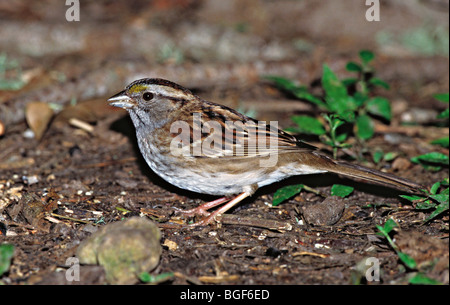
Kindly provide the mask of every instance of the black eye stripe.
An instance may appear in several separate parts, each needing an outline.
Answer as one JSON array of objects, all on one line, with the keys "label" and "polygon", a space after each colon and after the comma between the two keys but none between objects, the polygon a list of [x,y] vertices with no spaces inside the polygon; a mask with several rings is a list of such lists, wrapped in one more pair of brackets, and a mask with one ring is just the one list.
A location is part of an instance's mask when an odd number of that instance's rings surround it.
[{"label": "black eye stripe", "polygon": [[143,99],[146,101],[151,101],[149,100],[153,99],[153,94],[149,92],[145,92],[143,95]]}]

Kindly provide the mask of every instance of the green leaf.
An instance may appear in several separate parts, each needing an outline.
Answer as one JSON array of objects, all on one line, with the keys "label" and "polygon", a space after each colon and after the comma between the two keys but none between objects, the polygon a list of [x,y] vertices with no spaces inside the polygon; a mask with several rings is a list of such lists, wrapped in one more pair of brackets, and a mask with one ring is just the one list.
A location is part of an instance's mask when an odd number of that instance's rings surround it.
[{"label": "green leaf", "polygon": [[430,194],[434,194],[433,195],[437,193],[437,191],[440,187],[441,186],[441,182],[439,181],[435,183],[434,183],[430,189]]},{"label": "green leaf", "polygon": [[391,89],[390,88],[390,85],[384,81],[378,78],[374,77],[369,80],[369,84],[376,86],[382,87],[383,88],[387,90]]},{"label": "green leaf", "polygon": [[416,209],[421,210],[427,210],[433,208],[434,208],[438,205],[436,203],[429,199],[426,200],[421,202],[418,202],[415,207]]},{"label": "green leaf", "polygon": [[375,115],[380,116],[385,119],[389,121],[391,120],[392,116],[391,110],[391,106],[389,102],[386,98],[380,97],[374,97],[367,102],[367,111],[372,114]]},{"label": "green leaf", "polygon": [[439,145],[446,148],[449,148],[449,137],[447,136],[448,137],[444,137],[431,141],[430,143],[435,145]]},{"label": "green leaf", "polygon": [[361,61],[365,64],[367,64],[374,59],[375,56],[374,53],[368,50],[361,50],[359,54]]},{"label": "green leaf", "polygon": [[302,99],[308,101],[321,107],[328,110],[328,105],[322,101],[323,100],[306,91],[300,90],[295,90],[292,92],[297,98]]},{"label": "green leaf", "polygon": [[415,163],[420,163],[427,162],[434,163],[438,164],[449,165],[449,156],[446,155],[442,153],[436,152],[432,152],[428,153],[411,158],[411,161]]},{"label": "green leaf", "polygon": [[446,109],[437,115],[437,118],[440,119],[448,119],[449,117],[449,110],[448,108]]},{"label": "green leaf", "polygon": [[7,271],[8,271],[10,266],[11,260],[14,254],[14,246],[11,244],[1,244],[0,247],[0,276]]},{"label": "green leaf", "polygon": [[335,139],[338,143],[342,143],[343,142],[347,139],[348,135],[347,133],[340,133],[342,134],[336,135]]},{"label": "green leaf", "polygon": [[275,206],[279,205],[282,202],[300,193],[304,186],[303,184],[298,184],[296,185],[292,185],[286,186],[281,188],[276,191],[273,197],[272,205]]},{"label": "green leaf", "polygon": [[421,166],[425,169],[429,171],[437,172],[438,171],[442,170],[442,166],[432,165],[429,164],[431,163],[421,163]]},{"label": "green leaf", "polygon": [[372,156],[374,162],[377,164],[383,159],[384,153],[383,151],[378,150],[374,152]]},{"label": "green leaf", "polygon": [[0,82],[0,90],[8,90],[15,91],[19,90],[24,87],[26,83],[22,80],[19,79],[15,80],[5,79],[1,79]]},{"label": "green leaf", "polygon": [[369,116],[365,115],[361,115],[356,118],[356,133],[359,138],[365,140],[370,139],[374,134],[374,125],[371,118]]},{"label": "green leaf", "polygon": [[274,82],[275,85],[282,90],[289,92],[299,99],[303,99],[315,104],[328,110],[328,106],[319,98],[308,92],[307,86],[300,86],[296,84],[292,81],[288,79],[282,77],[276,76],[265,76],[264,78]]},{"label": "green leaf", "polygon": [[426,223],[445,211],[448,211],[449,209],[449,202],[447,198],[447,201],[437,206],[435,211],[434,211],[426,218],[424,222]]},{"label": "green leaf", "polygon": [[423,274],[419,272],[409,279],[409,283],[411,284],[426,285],[441,285],[442,283],[438,281],[428,277]]},{"label": "green leaf", "polygon": [[389,152],[385,154],[383,158],[384,160],[388,162],[394,160],[398,155],[398,153],[396,152]]},{"label": "green leaf", "polygon": [[411,269],[415,269],[417,268],[417,264],[413,258],[407,254],[399,251],[397,254],[400,259],[407,267]]},{"label": "green leaf", "polygon": [[152,275],[147,272],[141,272],[143,273],[139,274],[139,279],[143,282],[145,283],[156,284],[167,281],[168,280],[174,277],[174,274],[171,272],[164,273],[156,275]]},{"label": "green leaf", "polygon": [[397,224],[394,220],[393,221],[390,217],[386,222],[384,226],[384,227],[377,225],[376,226],[383,235],[389,237],[389,234],[392,230],[394,228],[398,225]]},{"label": "green leaf", "polygon": [[379,150],[378,150],[373,153],[372,157],[375,163],[377,164],[383,160],[387,162],[394,160],[398,155],[398,153],[396,152],[390,152],[384,153],[383,151]]},{"label": "green leaf", "polygon": [[322,114],[322,115],[327,121],[329,125],[333,132],[337,131],[335,130],[346,123],[345,122],[345,121],[341,119],[338,115],[334,115]]},{"label": "green leaf", "polygon": [[445,204],[446,202],[448,205],[449,199],[449,195],[447,194],[436,194],[428,196],[441,204]]},{"label": "green leaf", "polygon": [[389,218],[386,222],[384,226],[384,230],[388,235],[392,230],[392,229],[398,226],[396,222],[393,219]]},{"label": "green leaf", "polygon": [[277,87],[283,90],[290,91],[292,91],[299,88],[299,86],[292,81],[286,78],[280,77],[281,76],[267,75],[269,76],[264,76],[264,78],[273,82],[274,82]]},{"label": "green leaf", "polygon": [[358,81],[358,79],[356,78],[346,78],[341,81],[345,87],[348,87],[352,85],[357,83]]},{"label": "green leaf", "polygon": [[361,65],[360,65],[357,63],[351,61],[347,63],[346,67],[347,71],[354,72],[362,72],[363,69],[362,69]]},{"label": "green leaf", "polygon": [[322,135],[326,133],[326,131],[321,122],[317,119],[313,117],[302,115],[298,116],[295,116],[291,117],[292,121],[294,122],[298,125],[298,129],[302,132],[304,133],[318,135]]},{"label": "green leaf", "polygon": [[344,110],[344,111],[338,114],[339,119],[343,120],[344,122],[353,123],[355,122],[355,114],[353,110]]},{"label": "green leaf", "polygon": [[376,226],[382,235],[385,236],[389,243],[395,251],[396,251],[399,258],[407,267],[411,269],[415,269],[417,268],[417,264],[413,258],[407,254],[402,252],[398,250],[398,246],[394,243],[389,234],[392,230],[394,228],[398,225],[397,224],[394,220],[390,219],[388,219],[385,224],[384,227],[377,225]]},{"label": "green leaf", "polygon": [[285,131],[289,133],[300,133],[304,132],[297,126],[293,126],[295,127],[288,127],[284,128],[284,132]]},{"label": "green leaf", "polygon": [[406,199],[411,202],[413,202],[418,200],[422,200],[426,197],[423,197],[415,195],[399,195],[399,197]]},{"label": "green leaf", "polygon": [[442,94],[437,94],[433,95],[434,98],[440,101],[445,103],[449,103],[449,93],[440,93]]},{"label": "green leaf", "polygon": [[369,98],[368,95],[367,95],[363,93],[358,91],[359,92],[355,92],[355,95],[354,93],[353,98],[358,108],[362,106],[367,102]]},{"label": "green leaf", "polygon": [[[25,86],[27,82],[23,80],[21,68],[18,61],[11,59],[4,53],[0,53],[0,90],[18,90]],[[12,75],[16,75],[12,78],[6,78],[6,74],[7,75],[11,73],[4,73],[9,71],[13,72]]]},{"label": "green leaf", "polygon": [[324,64],[323,68],[322,85],[326,93],[325,99],[328,106],[329,110],[338,114],[341,114],[347,111],[351,111],[356,110],[356,103],[350,98],[348,94],[347,89],[344,85],[338,78],[334,72],[325,64]]},{"label": "green leaf", "polygon": [[344,198],[351,194],[353,192],[354,188],[352,187],[338,184],[334,184],[331,189],[331,195],[334,196],[338,196]]}]

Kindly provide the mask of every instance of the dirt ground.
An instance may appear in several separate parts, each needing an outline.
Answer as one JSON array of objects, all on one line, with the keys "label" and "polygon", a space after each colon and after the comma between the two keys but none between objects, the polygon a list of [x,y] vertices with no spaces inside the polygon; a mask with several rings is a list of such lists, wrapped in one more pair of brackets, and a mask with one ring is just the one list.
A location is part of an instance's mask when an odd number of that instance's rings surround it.
[{"label": "dirt ground", "polygon": [[[405,284],[418,272],[441,283],[449,284],[448,211],[424,224],[432,210],[419,210],[398,196],[403,192],[325,174],[291,178],[262,189],[227,213],[222,223],[196,228],[170,228],[169,223],[186,223],[186,219],[175,213],[173,207],[189,209],[214,198],[181,190],[165,182],[149,169],[138,150],[133,125],[125,112],[108,106],[106,99],[124,88],[130,81],[142,77],[162,77],[186,86],[203,98],[244,111],[261,120],[277,120],[282,127],[294,126],[289,117],[296,114],[317,114],[317,109],[278,90],[261,76],[278,74],[308,86],[318,83],[325,62],[342,78],[346,77],[345,63],[356,60],[360,49],[374,51],[377,76],[391,85],[391,89],[376,91],[390,100],[393,112],[392,124],[376,123],[376,134],[367,144],[366,165],[376,167],[369,155],[372,151],[397,152],[400,157],[377,167],[428,186],[449,177],[448,166],[438,171],[430,171],[408,160],[412,157],[432,151],[448,154],[448,150],[428,142],[448,135],[448,123],[435,121],[436,115],[449,106],[434,99],[432,94],[449,92],[448,21],[448,1],[398,1],[382,2],[379,22],[369,22],[364,18],[368,7],[360,0],[320,1],[178,0],[128,1],[85,1],[80,7],[80,21],[67,22],[65,2],[49,0],[33,2],[18,0],[0,3],[0,55],[18,63],[25,85],[18,90],[0,90],[0,244],[13,244],[15,249],[9,270],[0,277],[1,284],[66,284],[67,259],[74,256],[78,246],[100,227],[135,216],[150,218],[160,226],[162,251],[160,261],[150,274],[173,273],[164,284]],[[276,207],[271,205],[274,192],[283,185],[304,183],[329,197],[332,185],[337,183],[354,186],[356,190],[344,200],[342,213],[334,225],[314,225],[305,220],[305,210],[323,202],[324,197],[306,191]],[[384,237],[378,235],[377,225],[383,225],[390,217],[399,225],[393,236],[397,245],[420,264],[414,271],[406,267]],[[419,50],[411,45],[411,35],[434,29],[435,50]],[[85,265],[81,270],[80,284],[105,284],[102,267]],[[380,281],[369,281],[365,276],[365,261],[372,256],[380,263]],[[447,32],[446,51],[442,52],[436,29]],[[253,224],[270,222],[286,225],[281,229],[271,229]],[[3,77],[16,78],[17,69],[9,69]],[[34,135],[30,133],[30,124],[36,124]]]}]

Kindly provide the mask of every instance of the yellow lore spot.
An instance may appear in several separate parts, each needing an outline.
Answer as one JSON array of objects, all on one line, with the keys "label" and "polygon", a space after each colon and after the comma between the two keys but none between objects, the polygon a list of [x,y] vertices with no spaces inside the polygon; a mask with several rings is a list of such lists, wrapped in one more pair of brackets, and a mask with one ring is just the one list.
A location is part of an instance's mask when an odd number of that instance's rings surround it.
[{"label": "yellow lore spot", "polygon": [[143,84],[135,84],[137,85],[133,85],[130,89],[129,87],[129,92],[132,93],[136,93],[144,91],[146,88],[147,87]]}]

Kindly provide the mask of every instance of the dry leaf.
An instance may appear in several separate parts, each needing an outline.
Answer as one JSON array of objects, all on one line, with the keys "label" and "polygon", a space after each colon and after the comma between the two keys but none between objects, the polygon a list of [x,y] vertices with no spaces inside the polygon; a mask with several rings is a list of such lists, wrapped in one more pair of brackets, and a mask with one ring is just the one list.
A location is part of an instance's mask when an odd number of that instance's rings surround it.
[{"label": "dry leaf", "polygon": [[163,246],[169,247],[167,248],[171,251],[173,251],[177,250],[178,246],[177,243],[168,239],[166,239],[163,244]]},{"label": "dry leaf", "polygon": [[26,105],[25,114],[28,125],[34,133],[36,140],[40,140],[48,126],[49,123],[53,115],[53,111],[47,103],[39,102],[31,102]]}]

